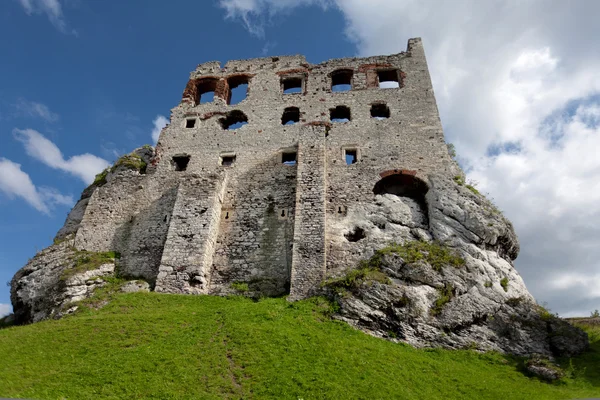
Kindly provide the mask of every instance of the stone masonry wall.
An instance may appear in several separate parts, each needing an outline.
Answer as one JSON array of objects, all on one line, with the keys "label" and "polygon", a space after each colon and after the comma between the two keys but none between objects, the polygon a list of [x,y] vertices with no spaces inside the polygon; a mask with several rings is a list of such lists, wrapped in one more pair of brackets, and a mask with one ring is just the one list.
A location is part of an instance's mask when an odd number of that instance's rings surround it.
[{"label": "stone masonry wall", "polygon": [[[395,55],[331,60],[316,65],[310,64],[301,56],[283,56],[228,62],[223,69],[217,61],[201,64],[191,74],[180,104],[172,110],[170,123],[161,133],[154,158],[145,175],[124,173],[92,194],[76,237],[76,247],[92,250],[117,250],[123,253],[119,268],[129,274],[157,280],[156,290],[169,292],[225,294],[235,292],[234,283],[246,283],[251,292],[273,295],[291,292],[294,299],[306,296],[324,277],[338,274],[369,254],[369,240],[349,241],[346,236],[353,228],[352,216],[375,201],[373,189],[384,170],[410,170],[423,180],[432,172],[450,177],[460,173],[447,151],[421,40],[410,39],[407,51]],[[339,70],[351,78],[351,91],[332,91],[332,82]],[[247,97],[237,104],[231,104],[231,89],[244,82],[248,83]],[[341,106],[350,109],[350,120],[346,122],[331,121],[331,111]],[[291,107],[298,108],[297,124],[282,125],[282,117]],[[379,88],[379,80],[388,76],[397,76],[398,88]],[[299,93],[289,94],[282,92],[290,78],[301,83]],[[372,118],[372,106],[389,109],[389,118]],[[237,119],[248,123],[234,129],[225,129],[223,121]],[[350,165],[345,162],[345,153],[356,154],[357,162]],[[214,101],[204,102],[204,91],[214,91]],[[284,155],[296,157],[298,163],[282,163]],[[189,162],[183,167],[179,163],[184,157]]]}]

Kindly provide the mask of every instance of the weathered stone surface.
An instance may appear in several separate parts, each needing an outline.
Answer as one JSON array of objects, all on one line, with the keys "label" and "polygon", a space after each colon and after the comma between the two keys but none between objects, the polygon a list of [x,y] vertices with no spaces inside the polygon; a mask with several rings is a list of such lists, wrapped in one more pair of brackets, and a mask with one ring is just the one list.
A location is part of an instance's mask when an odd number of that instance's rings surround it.
[{"label": "weathered stone surface", "polygon": [[69,304],[90,297],[95,289],[104,285],[103,276],[114,276],[115,263],[108,263],[100,266],[96,269],[77,273],[68,273],[68,269],[73,269],[76,253],[72,246],[72,240],[66,240],[61,243],[53,245],[37,254],[25,267],[18,271],[11,281],[11,301],[13,305],[16,323],[36,322],[44,319],[61,317],[66,311]]},{"label": "weathered stone surface", "polygon": [[[338,317],[356,327],[377,336],[402,340],[418,347],[477,348],[483,350],[495,350],[517,354],[574,355],[587,348],[587,334],[556,317],[540,310],[511,263],[518,250],[517,238],[510,223],[483,197],[450,180],[430,175],[431,188],[427,194],[427,211],[431,238],[446,245],[466,261],[461,267],[443,266],[439,272],[423,260],[410,263],[393,253],[383,256],[380,269],[391,279],[387,284],[367,279],[358,286],[341,295],[335,296],[341,307]],[[370,255],[381,247],[380,242],[404,242],[417,239],[416,235],[410,238],[411,230],[426,218],[414,212],[411,218],[398,218],[402,210],[408,210],[415,202],[411,199],[397,197],[394,201],[403,203],[386,212],[387,220],[381,221],[382,216],[374,212],[355,214],[353,224],[361,226],[369,232],[373,218],[381,225],[395,222],[406,229],[374,231],[372,236],[377,239],[370,249]],[[445,287],[452,293],[448,302],[436,309],[436,303]]]},{"label": "weathered stone surface", "polygon": [[145,292],[149,292],[150,290],[150,286],[147,282],[143,281],[132,281],[125,283],[120,289],[122,292],[127,293]]}]

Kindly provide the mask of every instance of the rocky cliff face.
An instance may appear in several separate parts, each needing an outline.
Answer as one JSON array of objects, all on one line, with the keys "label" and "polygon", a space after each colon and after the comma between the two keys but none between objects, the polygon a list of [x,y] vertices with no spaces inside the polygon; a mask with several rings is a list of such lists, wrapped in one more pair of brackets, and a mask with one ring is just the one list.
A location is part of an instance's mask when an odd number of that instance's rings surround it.
[{"label": "rocky cliff face", "polygon": [[340,277],[330,279],[325,285],[325,290],[340,306],[337,318],[373,335],[406,342],[418,347],[473,348],[484,350],[496,350],[520,355],[541,354],[548,356],[573,355],[585,349],[588,342],[586,334],[537,305],[512,264],[520,249],[512,225],[494,206],[473,188],[465,185],[459,176],[453,181],[430,175],[430,188],[426,196],[426,210],[418,207],[413,198],[385,194],[377,196],[373,209],[354,215],[354,223],[362,226],[365,237],[396,239],[398,234],[375,228],[392,222],[395,227],[391,232],[406,231],[402,243],[372,249],[374,256]]},{"label": "rocky cliff face", "polygon": [[[376,336],[406,342],[418,347],[476,348],[483,350],[496,350],[520,355],[539,354],[548,356],[573,355],[585,349],[588,343],[586,334],[538,306],[512,264],[519,252],[519,244],[512,226],[496,207],[458,176],[454,180],[430,174],[427,184],[415,179],[396,187],[397,182],[384,187],[375,186],[372,202],[348,207],[347,215],[331,222],[331,231],[346,234],[332,234],[332,243],[347,247],[349,260],[357,254],[367,259],[356,265],[331,270],[321,290],[340,305],[336,318]],[[152,149],[142,147],[99,176],[96,183],[86,189],[59,232],[55,244],[36,255],[11,281],[11,297],[17,322],[27,323],[64,315],[72,310],[79,301],[89,298],[97,289],[109,285],[124,270],[128,276],[144,276],[144,271],[135,271],[114,252],[89,252],[75,248],[74,236],[79,229],[88,201],[98,187],[127,174],[139,174],[153,156]],[[123,289],[128,291],[148,290],[149,284],[139,282],[128,282]]]}]

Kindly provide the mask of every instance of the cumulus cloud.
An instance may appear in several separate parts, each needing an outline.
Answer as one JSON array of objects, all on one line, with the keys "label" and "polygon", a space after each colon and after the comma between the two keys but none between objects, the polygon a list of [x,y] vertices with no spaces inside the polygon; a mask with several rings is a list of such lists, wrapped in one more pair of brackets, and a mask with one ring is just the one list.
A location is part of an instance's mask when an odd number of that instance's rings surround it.
[{"label": "cumulus cloud", "polygon": [[108,161],[88,153],[73,156],[66,160],[61,151],[55,144],[33,129],[14,129],[13,132],[15,138],[23,143],[27,154],[50,167],[68,172],[80,178],[87,184],[92,184],[96,174],[111,165]]},{"label": "cumulus cloud", "polygon": [[169,124],[169,120],[165,117],[161,115],[157,115],[153,122],[154,127],[151,133],[151,136],[154,144],[156,144],[159,138],[161,132],[163,128],[167,126]]},{"label": "cumulus cloud", "polygon": [[21,98],[17,102],[14,106],[16,111],[16,116],[23,116],[35,118],[40,118],[48,122],[55,122],[59,120],[59,115],[53,112],[44,104],[32,101],[28,101]]},{"label": "cumulus cloud", "polygon": [[51,208],[55,205],[73,205],[73,197],[60,194],[56,189],[44,187],[36,188],[28,174],[21,170],[20,164],[15,163],[5,158],[0,157],[0,191],[9,198],[13,198],[17,197],[22,199],[39,211],[45,214],[50,214]]},{"label": "cumulus cloud", "polygon": [[549,2],[542,0],[526,0],[518,2],[465,0],[448,2],[413,0],[346,0],[281,2],[277,0],[220,0],[228,18],[238,18],[253,33],[252,22],[285,8],[311,4],[335,4],[347,21],[346,35],[357,44],[359,56],[402,52],[409,37],[422,36],[447,140],[454,143],[463,165],[471,179],[479,182],[479,188],[488,193],[514,223],[522,245],[522,250],[516,265],[534,296],[559,313],[587,315],[600,304],[598,289],[600,265],[600,228],[593,222],[600,220],[600,158],[596,155],[600,144],[600,53],[594,51],[600,28],[594,17],[600,14],[600,2],[589,0],[574,2]]},{"label": "cumulus cloud", "polygon": [[9,304],[0,304],[0,318],[1,318],[8,315],[12,313],[12,306]]},{"label": "cumulus cloud", "polygon": [[28,15],[39,14],[45,14],[53,25],[60,31],[63,33],[71,33],[77,35],[76,31],[68,32],[67,26],[62,9],[61,3],[57,0],[18,0],[24,10]]}]

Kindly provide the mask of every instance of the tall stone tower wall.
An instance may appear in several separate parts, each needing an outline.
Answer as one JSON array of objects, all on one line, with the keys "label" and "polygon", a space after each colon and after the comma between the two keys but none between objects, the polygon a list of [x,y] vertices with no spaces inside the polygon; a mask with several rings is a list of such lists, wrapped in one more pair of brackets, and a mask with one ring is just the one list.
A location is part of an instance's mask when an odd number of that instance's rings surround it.
[{"label": "tall stone tower wall", "polygon": [[[352,216],[374,201],[374,186],[387,174],[415,176],[426,182],[430,173],[455,176],[457,167],[448,155],[421,40],[409,39],[407,51],[396,55],[332,60],[316,65],[308,64],[303,56],[283,56],[228,62],[223,69],[216,61],[200,65],[191,74],[180,104],[172,110],[170,123],[161,133],[154,158],[145,175],[126,174],[97,189],[90,199],[75,238],[76,247],[95,251],[116,250],[122,252],[122,273],[156,280],[156,291],[184,293],[230,293],[234,283],[247,283],[250,290],[269,295],[289,293],[294,300],[311,294],[323,279],[352,266],[371,251],[373,242],[348,238],[356,233]],[[247,97],[237,104],[231,104],[231,89],[247,82]],[[350,83],[350,91],[331,90],[336,83]],[[380,88],[380,81],[397,81],[397,88]],[[248,122],[239,128],[228,128],[230,123]],[[212,102],[204,101],[211,91],[215,93]],[[296,85],[298,93],[285,93]],[[356,162],[347,164],[347,156]]]}]

